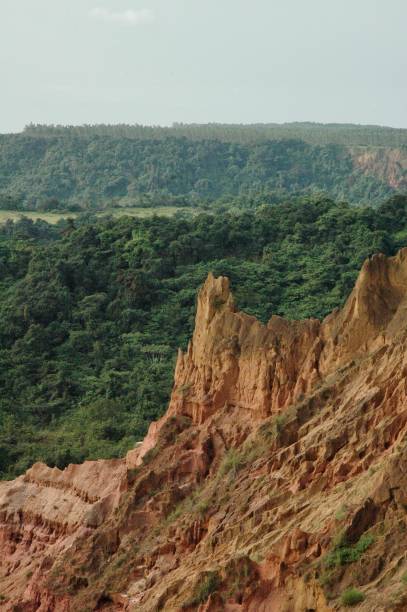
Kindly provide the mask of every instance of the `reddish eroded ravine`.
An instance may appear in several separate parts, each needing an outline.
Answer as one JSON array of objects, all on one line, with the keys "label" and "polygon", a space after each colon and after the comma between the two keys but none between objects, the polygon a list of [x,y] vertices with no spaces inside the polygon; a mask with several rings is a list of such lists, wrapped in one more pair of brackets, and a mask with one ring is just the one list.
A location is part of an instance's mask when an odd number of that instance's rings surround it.
[{"label": "reddish eroded ravine", "polygon": [[[363,592],[358,611],[407,610],[407,590],[402,579],[407,567],[407,250],[403,249],[393,258],[376,255],[365,262],[355,286],[344,307],[323,320],[287,321],[274,315],[266,326],[236,309],[227,278],[209,276],[199,294],[194,335],[186,352],[178,355],[173,390],[167,414],[151,426],[147,438],[122,460],[88,462],[62,471],[37,464],[16,481],[0,483],[0,606],[7,612],[78,612],[94,610],[152,611],[159,610],[318,612],[342,609],[341,594],[350,586]],[[339,553],[345,556],[345,563],[335,561]]]}]

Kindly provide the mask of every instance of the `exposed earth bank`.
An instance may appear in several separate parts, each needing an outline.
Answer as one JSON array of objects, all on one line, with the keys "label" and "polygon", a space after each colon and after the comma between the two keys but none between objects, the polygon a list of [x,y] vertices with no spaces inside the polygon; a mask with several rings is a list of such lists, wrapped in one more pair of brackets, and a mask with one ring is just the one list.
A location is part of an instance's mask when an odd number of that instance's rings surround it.
[{"label": "exposed earth bank", "polygon": [[340,610],[353,603],[363,612],[407,610],[407,248],[392,258],[376,255],[365,262],[354,289],[344,306],[323,320],[288,321],[274,315],[266,326],[236,309],[227,278],[209,276],[198,297],[195,331],[187,352],[178,354],[173,391],[167,414],[158,422],[152,424],[145,440],[122,460],[88,462],[62,471],[38,463],[15,481],[0,483],[0,609],[10,612],[154,611],[159,610],[321,612]]}]

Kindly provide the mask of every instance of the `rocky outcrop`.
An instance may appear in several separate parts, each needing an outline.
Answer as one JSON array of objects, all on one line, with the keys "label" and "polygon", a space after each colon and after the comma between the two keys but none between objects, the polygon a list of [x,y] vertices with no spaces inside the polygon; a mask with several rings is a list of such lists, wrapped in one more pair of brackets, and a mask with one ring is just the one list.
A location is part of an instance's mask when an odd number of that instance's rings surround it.
[{"label": "rocky outcrop", "polygon": [[6,610],[9,601],[14,603],[14,594],[18,593],[18,610],[70,610],[68,599],[64,595],[56,608],[58,599],[43,590],[37,590],[37,586],[52,567],[56,558],[63,555],[74,543],[77,538],[87,538],[104,522],[117,506],[123,481],[126,477],[126,467],[122,460],[85,462],[81,465],[71,465],[64,471],[37,463],[23,476],[10,483],[0,483],[0,549],[2,553],[0,560],[0,593],[3,599],[3,606]]},{"label": "rocky outcrop", "polygon": [[227,277],[214,278],[210,273],[198,296],[195,331],[186,353],[179,352],[175,373],[175,383],[168,411],[161,421],[152,424],[148,435],[142,445],[130,454],[134,464],[140,463],[144,453],[154,446],[162,423],[175,414],[190,416],[195,424],[199,424],[216,412],[228,406],[239,407],[239,423],[258,421],[281,412],[307,394],[328,375],[353,360],[385,345],[386,340],[394,337],[407,317],[407,249],[403,249],[392,259],[380,254],[375,255],[364,263],[356,284],[343,309],[335,311],[321,323],[317,320],[289,321],[274,315],[267,325],[263,325],[255,318],[236,310]]},{"label": "rocky outcrop", "polygon": [[351,147],[350,151],[355,168],[362,171],[364,175],[376,177],[380,179],[394,189],[400,191],[407,189],[407,153],[405,147],[397,148],[375,147]]},{"label": "rocky outcrop", "polygon": [[236,309],[227,278],[209,276],[198,297],[195,332],[186,353],[179,352],[172,395],[166,416],[151,425],[148,435],[124,460],[90,462],[61,471],[38,464],[14,482],[0,484],[0,594],[6,611],[152,610],[319,612],[343,609],[342,596],[350,586],[359,589],[363,598],[358,609],[366,611],[407,610],[407,555],[407,252],[406,248],[390,259],[378,254],[366,261],[346,305],[323,320],[287,321],[274,315],[266,326]]}]

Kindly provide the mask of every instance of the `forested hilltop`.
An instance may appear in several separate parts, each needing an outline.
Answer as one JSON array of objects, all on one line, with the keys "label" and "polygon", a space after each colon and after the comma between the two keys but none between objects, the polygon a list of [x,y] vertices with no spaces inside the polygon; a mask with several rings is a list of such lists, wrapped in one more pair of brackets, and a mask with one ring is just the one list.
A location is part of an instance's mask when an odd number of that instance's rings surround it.
[{"label": "forested hilltop", "polygon": [[221,124],[217,123],[201,124],[191,124],[175,123],[170,127],[134,125],[114,125],[54,126],[29,124],[23,132],[27,135],[39,136],[51,136],[73,134],[78,136],[91,135],[161,140],[170,137],[183,137],[193,140],[218,140],[223,142],[246,143],[263,142],[269,140],[285,140],[290,139],[301,140],[311,144],[339,144],[349,146],[375,146],[398,147],[407,144],[407,129],[402,129],[371,125],[345,124],[326,124],[307,122],[294,122],[282,124],[273,123],[263,124]]},{"label": "forested hilltop", "polygon": [[377,204],[393,194],[407,189],[407,131],[371,126],[346,126],[307,124],[231,126],[215,125],[206,126],[176,125],[171,128],[132,126],[96,126],[70,127],[29,126],[23,134],[0,135],[0,209],[19,210],[99,210],[113,206],[210,206],[217,202],[227,205],[238,197],[241,205],[249,207],[260,202],[281,202],[294,195],[323,193],[335,199],[358,203]]},{"label": "forested hilltop", "polygon": [[177,346],[184,347],[192,331],[196,292],[209,271],[230,276],[239,307],[265,321],[274,313],[291,318],[322,317],[346,299],[364,258],[377,251],[392,254],[407,243],[407,197],[395,196],[377,208],[355,207],[327,199],[307,198],[278,206],[261,206],[254,209],[187,215],[181,213],[171,217],[93,219],[88,215],[54,226],[25,219],[4,224],[0,230],[0,452],[0,476],[15,477],[38,459],[59,467],[86,459],[121,455],[145,434],[149,422],[162,414],[168,401]]}]

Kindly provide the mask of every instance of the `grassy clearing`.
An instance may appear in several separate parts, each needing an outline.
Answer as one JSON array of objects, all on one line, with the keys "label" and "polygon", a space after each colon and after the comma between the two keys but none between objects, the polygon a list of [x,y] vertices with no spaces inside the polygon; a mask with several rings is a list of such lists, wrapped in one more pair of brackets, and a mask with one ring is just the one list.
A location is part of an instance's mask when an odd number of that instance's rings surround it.
[{"label": "grassy clearing", "polygon": [[177,211],[192,212],[197,209],[188,208],[184,207],[172,207],[170,206],[168,207],[139,208],[135,207],[117,208],[101,212],[100,215],[107,214],[111,214],[115,217],[118,217],[126,215],[143,218],[151,216],[155,214],[157,215],[170,217],[174,215]]},{"label": "grassy clearing", "polygon": [[[188,208],[172,207],[158,207],[146,208],[128,207],[108,209],[95,213],[99,217],[107,215],[111,215],[116,218],[127,215],[134,217],[145,218],[155,214],[157,215],[170,217],[179,211],[183,211],[192,212],[193,210]],[[38,219],[43,220],[51,224],[56,224],[60,220],[64,218],[76,218],[79,214],[75,212],[48,212],[18,211],[0,210],[0,224],[4,223],[8,220],[18,220],[22,217],[30,218],[34,221]]]},{"label": "grassy clearing", "polygon": [[60,219],[70,217],[76,217],[78,213],[39,213],[27,211],[24,212],[18,211],[0,210],[0,224],[4,223],[9,220],[17,221],[24,217],[35,221],[39,219],[43,220],[51,224],[56,224]]}]

